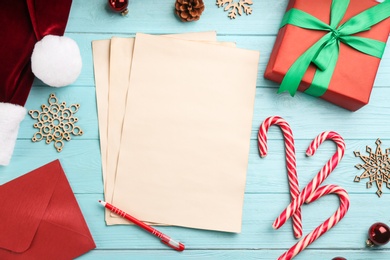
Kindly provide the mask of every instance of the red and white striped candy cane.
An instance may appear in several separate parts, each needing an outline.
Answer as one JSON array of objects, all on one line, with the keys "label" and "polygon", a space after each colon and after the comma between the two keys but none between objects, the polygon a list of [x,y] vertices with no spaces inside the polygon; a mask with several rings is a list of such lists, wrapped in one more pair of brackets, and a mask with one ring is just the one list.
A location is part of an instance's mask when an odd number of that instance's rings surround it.
[{"label": "red and white striped candy cane", "polygon": [[336,212],[322,224],[317,227],[317,228],[307,235],[277,259],[279,260],[290,260],[298,254],[303,250],[309,245],[334,226],[343,218],[348,210],[350,204],[348,194],[344,189],[336,185],[326,185],[319,188],[308,198],[308,202],[312,202],[327,194],[338,194],[340,201],[340,205]]},{"label": "red and white striped candy cane", "polygon": [[329,132],[324,132],[317,136],[312,142],[306,152],[307,156],[312,156],[320,145],[326,140],[332,140],[337,144],[337,149],[335,153],[332,157],[322,168],[313,179],[301,192],[287,207],[278,217],[273,223],[273,227],[276,229],[280,228],[296,211],[300,209],[303,204],[316,190],[320,185],[329,175],[336,167],[342,158],[344,154],[345,150],[345,143],[342,137],[338,133],[331,131],[327,131]]},{"label": "red and white striped candy cane", "polygon": [[[274,116],[268,118],[264,120],[259,129],[258,136],[258,145],[261,158],[267,156],[267,132],[270,126],[274,125],[278,125],[281,129],[284,137],[285,144],[286,160],[286,164],[288,175],[290,190],[291,199],[294,200],[299,194],[299,187],[296,166],[296,160],[294,142],[292,131],[288,123],[284,119],[279,116]],[[299,238],[302,236],[302,227],[301,212],[298,208],[295,213],[292,217],[294,237]]]}]

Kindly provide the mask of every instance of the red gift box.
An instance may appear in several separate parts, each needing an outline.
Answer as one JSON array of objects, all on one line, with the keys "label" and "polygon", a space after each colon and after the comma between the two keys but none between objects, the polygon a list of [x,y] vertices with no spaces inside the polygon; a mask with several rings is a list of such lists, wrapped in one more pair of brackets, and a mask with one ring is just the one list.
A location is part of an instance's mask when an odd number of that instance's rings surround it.
[{"label": "red gift box", "polygon": [[[330,82],[326,91],[321,98],[344,108],[354,111],[360,108],[368,103],[380,60],[379,58],[362,53],[343,43],[340,43],[339,56]],[[281,83],[284,77],[291,66],[301,55],[328,32],[317,30],[310,30],[287,24],[280,29],[268,64],[265,73],[264,77],[275,82]],[[310,14],[327,24],[330,24],[330,13],[332,0],[291,0],[287,8],[286,12],[293,8],[298,9]],[[390,30],[390,17],[381,22],[372,26],[369,30],[352,35],[377,40],[386,43]],[[342,24],[352,17],[379,3],[374,0],[350,0],[348,8],[340,24]],[[302,92],[309,88],[313,80],[314,75],[317,68],[314,64],[310,64],[298,88]]]}]

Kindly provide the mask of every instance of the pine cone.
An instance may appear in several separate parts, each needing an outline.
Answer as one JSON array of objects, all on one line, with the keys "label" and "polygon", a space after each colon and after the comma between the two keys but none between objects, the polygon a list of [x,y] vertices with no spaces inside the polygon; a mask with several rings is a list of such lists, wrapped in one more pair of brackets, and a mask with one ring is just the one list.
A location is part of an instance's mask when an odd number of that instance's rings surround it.
[{"label": "pine cone", "polygon": [[202,13],[205,7],[203,1],[204,0],[176,0],[175,7],[175,12],[177,16],[184,22],[193,21],[199,20],[200,16]]}]

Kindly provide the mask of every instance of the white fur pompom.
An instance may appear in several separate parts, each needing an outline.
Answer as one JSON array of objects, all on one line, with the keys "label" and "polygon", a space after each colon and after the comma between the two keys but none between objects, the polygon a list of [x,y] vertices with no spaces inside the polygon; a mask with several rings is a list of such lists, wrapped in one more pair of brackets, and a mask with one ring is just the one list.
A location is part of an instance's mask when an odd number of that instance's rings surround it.
[{"label": "white fur pompom", "polygon": [[47,85],[55,87],[60,87],[68,85],[72,83],[77,79],[81,72],[82,62],[79,49],[77,43],[73,40],[64,36],[47,35],[41,40],[36,43],[31,58],[31,64],[32,70],[36,77],[43,81]]}]

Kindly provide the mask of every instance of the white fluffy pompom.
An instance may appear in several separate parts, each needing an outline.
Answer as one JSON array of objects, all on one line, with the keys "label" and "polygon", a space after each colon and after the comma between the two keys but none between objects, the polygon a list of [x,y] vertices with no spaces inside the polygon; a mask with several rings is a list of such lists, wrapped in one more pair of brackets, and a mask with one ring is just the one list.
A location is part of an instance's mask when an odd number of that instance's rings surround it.
[{"label": "white fluffy pompom", "polygon": [[77,43],[70,38],[63,36],[48,35],[36,43],[31,58],[31,64],[32,70],[36,77],[38,78],[46,84],[55,87],[60,87],[68,85],[72,83],[77,79],[81,72],[82,62],[79,49]]}]

